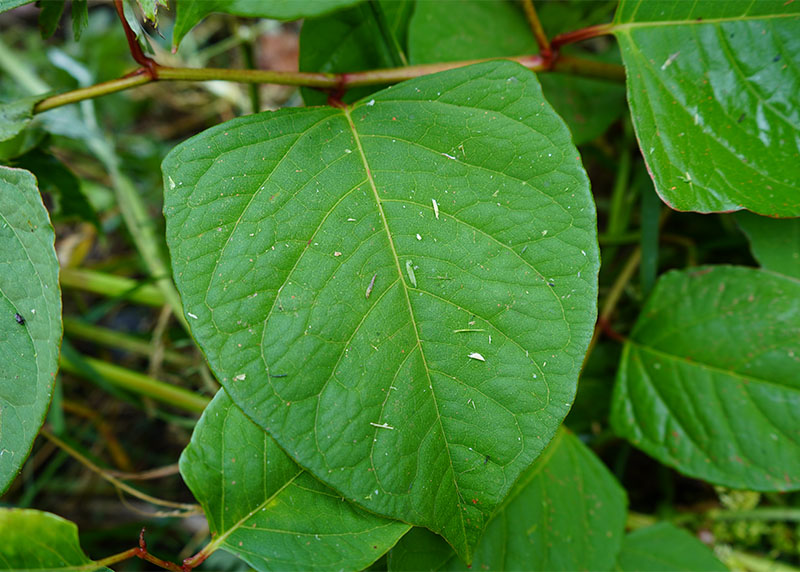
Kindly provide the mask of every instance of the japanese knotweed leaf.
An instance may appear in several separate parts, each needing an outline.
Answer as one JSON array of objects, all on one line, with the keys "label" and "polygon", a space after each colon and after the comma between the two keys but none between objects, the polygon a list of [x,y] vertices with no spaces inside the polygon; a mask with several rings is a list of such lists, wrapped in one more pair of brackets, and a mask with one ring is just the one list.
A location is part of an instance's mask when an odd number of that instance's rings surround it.
[{"label": "japanese knotweed leaf", "polygon": [[800,374],[800,281],[770,272],[751,268],[719,266],[668,273],[659,280],[624,347],[612,404],[612,423],[616,431],[649,454],[687,475],[730,487],[766,491],[796,490],[800,488]]},{"label": "japanese knotweed leaf", "polygon": [[789,276],[800,279],[800,218],[784,219],[776,219],[760,216],[746,212],[739,212],[734,215],[737,223],[748,239],[753,256],[763,268]]},{"label": "japanese knotweed leaf", "polygon": [[173,29],[173,46],[177,47],[183,38],[193,27],[210,14],[215,12],[253,18],[265,18],[281,20],[294,20],[318,16],[355,5],[364,0],[199,0],[180,0],[176,5],[175,25]]},{"label": "japanese knotweed leaf", "polygon": [[83,551],[80,546],[77,525],[51,513],[35,510],[1,508],[0,513],[0,534],[3,539],[3,547],[0,553],[0,570],[14,570],[59,572],[78,571],[84,572],[103,571],[111,571],[106,567],[95,564]]},{"label": "japanese knotweed leaf", "polygon": [[296,465],[261,428],[248,419],[221,389],[203,414],[180,461],[181,474],[205,512],[212,535],[212,546],[233,553],[258,570],[360,570],[366,568],[397,542],[409,529],[408,525],[371,514],[343,501],[341,497]]},{"label": "japanese knotweed leaf", "polygon": [[746,209],[767,215],[800,216],[800,45],[800,4],[778,0],[765,0],[756,2],[704,0],[689,2],[623,0],[618,7],[613,31],[619,41],[628,75],[628,95],[635,128],[643,155],[662,199],[675,209],[708,212]]},{"label": "japanese knotweed leaf", "polygon": [[466,561],[486,522],[518,476],[541,453],[570,407],[582,359],[594,322],[598,259],[594,210],[585,173],[565,125],[545,102],[535,76],[514,62],[490,62],[417,79],[383,91],[348,108],[289,109],[237,119],[206,131],[177,147],[164,161],[165,215],[175,277],[194,336],[235,403],[311,473],[372,511],[441,532]]},{"label": "japanese knotweed leaf", "polygon": [[4,364],[0,372],[0,493],[7,489],[27,456],[46,414],[58,365],[59,347],[62,335],[61,304],[58,276],[59,268],[54,246],[54,232],[33,176],[25,170],[0,167],[0,297],[0,363]]},{"label": "japanese knotweed leaf", "polygon": [[668,522],[662,522],[655,525],[633,531],[625,537],[617,562],[615,570],[627,572],[660,572],[666,570],[677,572],[723,572],[728,570],[701,541],[686,531]]},{"label": "japanese knotweed leaf", "polygon": [[[494,516],[476,550],[471,570],[611,570],[622,544],[627,513],[625,492],[598,457],[572,434],[562,430],[543,454],[515,485],[508,499]],[[417,527],[408,533],[390,553],[388,563],[390,572],[425,570],[469,570],[441,539]]]}]

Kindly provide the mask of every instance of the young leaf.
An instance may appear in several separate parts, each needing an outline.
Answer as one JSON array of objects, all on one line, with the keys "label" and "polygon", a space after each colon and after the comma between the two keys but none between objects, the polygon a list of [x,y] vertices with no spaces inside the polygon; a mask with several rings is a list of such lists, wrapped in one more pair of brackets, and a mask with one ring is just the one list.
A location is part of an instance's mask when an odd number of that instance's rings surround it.
[{"label": "young leaf", "polygon": [[44,2],[40,2],[39,25],[42,37],[44,39],[50,38],[55,32],[60,22],[65,6],[65,0],[49,0]]},{"label": "young leaf", "polygon": [[71,7],[71,13],[73,33],[74,40],[77,42],[80,38],[84,29],[88,26],[88,0],[72,0]]},{"label": "young leaf", "polygon": [[2,554],[0,556],[0,570],[23,570],[30,571],[41,570],[51,572],[80,570],[84,572],[105,571],[112,572],[109,568],[96,565],[83,551],[80,546],[77,525],[51,513],[28,509],[18,509],[0,508],[0,536],[3,540]]},{"label": "young leaf", "polygon": [[702,542],[684,530],[666,522],[631,532],[625,537],[617,562],[616,570],[624,572],[657,572],[668,570],[679,572],[723,572],[727,569]]},{"label": "young leaf", "polygon": [[[288,109],[234,120],[211,129],[177,147],[164,161],[165,215],[175,277],[194,336],[236,404],[314,475],[370,510],[441,532],[466,560],[490,516],[518,476],[545,448],[571,404],[583,355],[594,325],[598,262],[594,209],[585,174],[567,129],[544,100],[534,74],[512,62],[490,62],[408,81],[349,108]],[[375,275],[370,297],[364,293]]]},{"label": "young leaf", "polygon": [[[471,569],[477,570],[611,570],[623,541],[626,516],[626,500],[624,491],[600,460],[572,434],[561,431],[545,452],[517,483],[505,504],[493,518],[477,548]],[[468,570],[439,538],[415,528],[389,554],[389,570]]]},{"label": "young leaf", "polygon": [[409,525],[372,515],[345,502],[335,492],[321,484],[295,464],[262,429],[247,418],[221,389],[202,416],[180,461],[181,474],[205,512],[213,538],[212,545],[237,555],[258,570],[299,570],[364,569],[390,548],[409,529]]},{"label": "young leaf", "polygon": [[665,274],[657,284],[624,348],[612,404],[612,422],[616,431],[656,459],[691,476],[735,488],[768,491],[795,490],[800,488],[800,449],[797,419],[800,403],[800,282],[771,272],[739,267],[707,267]]},{"label": "young leaf", "polygon": [[745,212],[735,214],[735,220],[748,238],[753,255],[763,268],[796,278],[800,278],[800,218],[788,219],[774,219]]},{"label": "young leaf", "polygon": [[176,17],[173,32],[173,46],[177,47],[185,35],[197,24],[208,15],[215,12],[223,13],[246,17],[275,19],[288,21],[319,16],[357,4],[364,0],[315,0],[311,3],[307,0],[182,0],[176,3]]},{"label": "young leaf", "polygon": [[800,50],[800,4],[778,0],[754,2],[721,2],[714,0],[690,2],[643,2],[639,0],[622,0],[615,18],[614,32],[619,41],[628,75],[628,96],[639,143],[660,197],[674,209],[709,212],[745,209],[772,216],[800,216],[800,114],[800,69],[796,64],[796,55]]},{"label": "young leaf", "polygon": [[[408,31],[409,56],[412,63],[419,64],[497,57],[508,57],[536,53],[538,49],[521,8],[511,2],[461,1],[456,11],[450,2],[421,2],[417,4]],[[624,111],[624,86],[611,82],[556,73],[546,73],[538,75],[545,97],[569,126],[576,144],[592,140],[602,134]],[[544,16],[562,17],[560,11],[542,10],[543,24],[547,30],[551,27]],[[577,11],[577,6],[572,6],[570,11]]]},{"label": "young leaf", "polygon": [[23,5],[34,2],[36,0],[0,0],[0,13],[4,12]]},{"label": "young leaf", "polygon": [[33,176],[28,171],[0,167],[0,250],[3,254],[0,264],[0,363],[5,364],[0,371],[0,409],[2,424],[0,435],[0,494],[7,489],[27,456],[46,413],[58,365],[59,346],[62,333],[60,292],[58,278],[58,264],[54,247],[54,233]]}]

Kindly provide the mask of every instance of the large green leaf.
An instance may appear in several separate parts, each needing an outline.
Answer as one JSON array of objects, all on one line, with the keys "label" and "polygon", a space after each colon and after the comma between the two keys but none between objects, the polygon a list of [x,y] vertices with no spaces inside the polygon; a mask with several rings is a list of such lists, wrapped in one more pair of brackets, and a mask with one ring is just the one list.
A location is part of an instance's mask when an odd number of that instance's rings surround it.
[{"label": "large green leaf", "polygon": [[669,523],[664,522],[632,532],[625,537],[617,562],[616,570],[635,572],[660,572],[666,570],[677,572],[722,572],[728,570],[704,544],[687,532]]},{"label": "large green leaf", "polygon": [[541,453],[570,407],[583,355],[594,324],[598,262],[594,208],[580,159],[564,125],[544,100],[534,74],[512,62],[490,62],[421,78],[395,86],[349,108],[288,109],[234,120],[206,131],[173,150],[164,162],[166,231],[176,280],[194,336],[234,401],[306,469],[367,509],[441,532],[466,560],[489,518],[520,473]]},{"label": "large green leaf", "polygon": [[[520,6],[509,1],[493,2],[473,0],[459,3],[456,11],[450,2],[418,2],[408,29],[409,58],[413,65],[497,57],[508,57],[534,53],[539,50]],[[570,127],[576,145],[591,140],[603,133],[624,111],[624,87],[611,82],[556,73],[544,73],[539,76],[545,96]],[[542,11],[543,25],[549,29],[558,25],[557,18],[563,18],[562,12],[554,6]],[[578,2],[568,8],[574,15],[580,13],[585,2]]]},{"label": "large green leaf", "polygon": [[179,0],[176,4],[175,24],[173,30],[173,46],[178,46],[183,37],[197,24],[211,13],[217,12],[246,17],[277,19],[286,21],[318,16],[351,6],[364,0],[205,0]]},{"label": "large green leaf", "polygon": [[0,508],[0,536],[4,540],[0,552],[0,570],[66,572],[73,571],[90,572],[98,570],[110,571],[107,567],[94,565],[93,561],[87,557],[80,547],[77,525],[53,514],[36,510]]},{"label": "large green leaf", "polygon": [[765,271],[739,267],[707,267],[688,271],[667,273],[657,284],[624,347],[612,405],[612,422],[617,432],[654,457],[686,474],[726,486],[756,490],[792,490],[800,488],[800,375],[800,281]]},{"label": "large green leaf", "polygon": [[788,219],[774,219],[745,212],[735,214],[735,220],[748,238],[753,255],[763,268],[800,279],[800,218]]},{"label": "large green leaf", "polygon": [[203,414],[180,461],[181,474],[204,510],[213,536],[212,545],[226,550],[242,558],[258,570],[307,570],[364,569],[391,547],[409,529],[408,525],[369,514],[342,500],[341,496],[320,483],[295,464],[262,429],[249,420],[233,403],[224,390],[220,390]]},{"label": "large green leaf", "polygon": [[58,363],[59,346],[62,334],[60,290],[58,280],[58,264],[54,247],[54,233],[33,176],[28,171],[0,167],[0,312],[0,363],[4,364],[0,374],[0,493],[7,489],[29,452],[47,411]]},{"label": "large green leaf", "polygon": [[628,94],[639,143],[660,197],[675,209],[707,212],[746,209],[767,215],[800,216],[800,67],[796,64],[800,46],[800,4],[783,0],[741,1],[700,0],[693,2],[623,0],[618,8],[614,28],[628,73]]},{"label": "large green leaf", "polygon": [[[493,518],[477,548],[471,570],[608,570],[612,568],[623,541],[626,516],[626,500],[624,491],[600,460],[572,434],[561,431],[545,452],[516,484],[507,502]],[[389,554],[389,571],[411,570],[468,570],[440,538],[415,528]]]}]

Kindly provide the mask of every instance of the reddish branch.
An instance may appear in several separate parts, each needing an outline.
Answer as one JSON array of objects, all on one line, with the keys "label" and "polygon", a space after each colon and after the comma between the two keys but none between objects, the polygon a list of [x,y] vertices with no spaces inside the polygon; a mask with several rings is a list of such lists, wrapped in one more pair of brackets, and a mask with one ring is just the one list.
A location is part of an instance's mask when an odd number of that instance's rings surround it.
[{"label": "reddish branch", "polygon": [[114,5],[122,24],[124,30],[131,54],[134,60],[143,67],[132,74],[139,74],[144,73],[154,80],[158,79],[158,75],[157,70],[159,66],[156,62],[144,54],[138,42],[135,34],[129,25],[125,17],[122,0],[114,0]]}]

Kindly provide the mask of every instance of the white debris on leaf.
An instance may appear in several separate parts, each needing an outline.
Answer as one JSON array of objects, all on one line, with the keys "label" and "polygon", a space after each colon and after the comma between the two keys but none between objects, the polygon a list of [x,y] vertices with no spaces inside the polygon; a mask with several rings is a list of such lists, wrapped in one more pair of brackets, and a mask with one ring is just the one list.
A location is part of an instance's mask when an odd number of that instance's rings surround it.
[{"label": "white debris on leaf", "polygon": [[243,373],[238,375],[233,378],[234,381],[244,381],[246,378],[246,374]]},{"label": "white debris on leaf", "polygon": [[469,358],[480,361],[484,362],[486,361],[484,357],[479,353],[475,352],[473,352],[468,355]]},{"label": "white debris on leaf", "polygon": [[198,316],[190,312],[187,312],[187,314],[190,318],[194,319],[198,319]]},{"label": "white debris on leaf", "polygon": [[370,425],[374,426],[374,427],[392,430],[395,428],[385,423],[381,424],[370,422]]},{"label": "white debris on leaf", "polygon": [[435,217],[438,221],[439,217],[439,211],[438,204],[436,200],[437,199],[432,199],[431,198],[434,211]]},{"label": "white debris on leaf", "polygon": [[413,262],[410,260],[406,260],[406,269],[410,282],[415,288],[417,285],[416,279],[414,271]]}]

